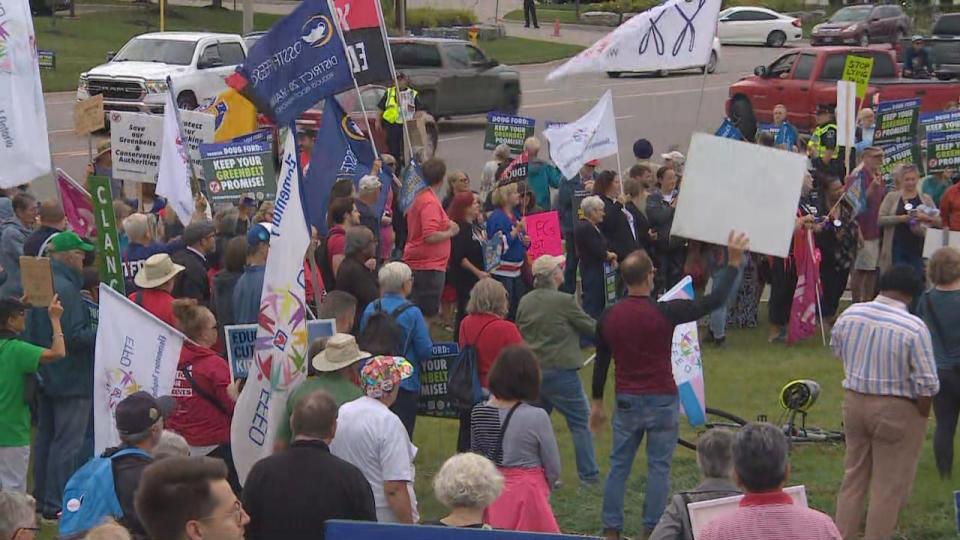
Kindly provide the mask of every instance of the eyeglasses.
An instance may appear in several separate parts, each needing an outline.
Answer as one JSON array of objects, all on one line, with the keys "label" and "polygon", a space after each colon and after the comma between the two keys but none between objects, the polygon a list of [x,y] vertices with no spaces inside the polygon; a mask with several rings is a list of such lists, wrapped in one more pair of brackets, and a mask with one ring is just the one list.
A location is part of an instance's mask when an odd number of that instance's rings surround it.
[{"label": "eyeglasses", "polygon": [[197,521],[204,521],[220,519],[233,516],[235,522],[238,527],[242,526],[243,518],[243,514],[244,514],[241,502],[238,500],[234,500],[234,508],[228,512],[218,515],[213,515],[198,519]]}]

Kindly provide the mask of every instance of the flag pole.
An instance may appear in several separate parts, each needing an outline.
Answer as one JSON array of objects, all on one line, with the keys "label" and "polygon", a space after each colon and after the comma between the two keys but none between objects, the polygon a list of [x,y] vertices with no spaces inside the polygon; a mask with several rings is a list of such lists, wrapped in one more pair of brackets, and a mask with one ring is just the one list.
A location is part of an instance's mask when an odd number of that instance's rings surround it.
[{"label": "flag pole", "polygon": [[[397,78],[395,66],[392,56],[392,53],[387,35],[385,23],[380,2],[376,1],[376,5],[379,21],[382,39],[383,39],[388,64],[394,84],[394,88],[397,93],[398,107],[399,105],[399,84]],[[405,143],[405,147],[410,153],[412,159],[412,141],[405,119],[402,124]],[[393,156],[399,160],[405,160],[405,156]],[[401,119],[405,118],[401,110]]]},{"label": "flag pole", "polygon": [[[351,64],[351,77],[364,117],[365,122],[367,126],[367,135],[374,150],[375,154],[379,155],[376,144],[374,140],[370,124],[362,98],[359,87],[353,72],[353,67]],[[341,27],[340,20],[340,16],[332,0],[327,0],[328,7],[335,20],[334,26],[338,36],[344,49],[345,55],[350,55],[347,52],[347,45]],[[327,99],[336,99],[334,96]],[[350,63],[348,58],[348,64]]]},{"label": "flag pole", "polygon": [[192,160],[189,155],[189,151],[183,129],[175,93],[171,78],[168,76],[166,80],[169,94],[174,107],[174,115],[178,131],[186,154],[191,181],[191,188],[195,195],[201,192],[198,179],[196,176]]},{"label": "flag pole", "polygon": [[[814,284],[815,288],[815,293],[817,301],[817,312],[820,323],[821,333],[823,345],[826,346],[827,344],[825,333],[824,322],[822,310],[819,285],[820,281],[819,274],[819,269],[817,280]],[[813,248],[813,237],[811,229],[807,229],[807,237],[808,249],[809,249],[812,262],[816,263],[815,254]]]}]

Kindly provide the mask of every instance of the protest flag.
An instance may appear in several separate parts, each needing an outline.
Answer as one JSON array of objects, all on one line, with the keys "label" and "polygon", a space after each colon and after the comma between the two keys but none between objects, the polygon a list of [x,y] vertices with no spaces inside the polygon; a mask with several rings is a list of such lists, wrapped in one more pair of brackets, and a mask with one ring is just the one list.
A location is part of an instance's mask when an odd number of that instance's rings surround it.
[{"label": "protest flag", "polygon": [[618,140],[611,91],[607,90],[592,109],[576,121],[560,126],[544,130],[543,134],[550,144],[550,157],[567,179],[577,175],[581,166],[588,161],[618,154]]},{"label": "protest flag", "polygon": [[775,135],[775,146],[785,149],[789,151],[794,151],[797,146],[799,138],[797,128],[785,120],[780,125]]},{"label": "protest flag", "polygon": [[65,172],[58,168],[56,178],[61,201],[67,221],[73,231],[82,237],[89,238],[95,237],[97,232],[91,195]]},{"label": "protest flag", "polygon": [[667,70],[707,65],[710,57],[717,26],[721,0],[701,0],[695,3],[684,0],[669,0],[631,18],[591,46],[550,73],[547,77],[548,82],[576,74],[591,73]]},{"label": "protest flag", "polygon": [[180,222],[185,225],[190,223],[194,210],[194,200],[191,188],[192,176],[192,164],[182,137],[177,116],[177,106],[174,100],[172,87],[167,94],[167,102],[164,108],[160,155],[156,190],[157,194],[167,199],[168,203],[175,211]]},{"label": "protest flag", "polygon": [[233,75],[227,78],[228,85],[242,93],[256,105],[258,110],[268,115],[279,125],[286,125],[323,99],[354,87],[353,74],[345,53],[343,41],[337,37],[337,28],[327,0],[304,0],[288,15],[272,26],[269,32],[253,46],[244,62]]},{"label": "protest flag", "polygon": [[745,139],[740,131],[729,118],[724,118],[722,123],[715,133],[715,136],[725,138],[743,141]]},{"label": "protest flag", "polygon": [[795,343],[813,335],[816,329],[820,286],[820,251],[814,247],[812,231],[808,230],[801,230],[794,234],[793,251],[793,256],[797,271],[798,279],[792,301],[788,326],[787,343]]},{"label": "protest flag", "polygon": [[[677,387],[680,404],[691,426],[699,426],[706,423],[705,390],[697,323],[692,322],[677,326],[674,330],[672,341],[672,371]],[[686,276],[658,299],[659,303],[679,299],[694,301],[695,293],[692,277]]]},{"label": "protest flag", "polygon": [[306,378],[308,339],[307,335],[304,260],[310,241],[310,236],[303,210],[295,126],[291,125],[286,137],[271,232],[270,249],[265,270],[254,356],[245,387],[236,404],[231,425],[231,440],[234,463],[242,483],[255,463],[272,452],[278,423],[282,421],[288,396]]},{"label": "protest flag", "polygon": [[392,80],[384,30],[380,22],[378,0],[335,0],[335,8],[345,43],[345,51],[353,72],[354,77],[358,85],[367,85]]},{"label": "protest flag", "polygon": [[228,88],[217,96],[213,102],[203,111],[214,116],[214,142],[224,142],[234,138],[239,137],[254,131],[257,127],[257,111],[255,106],[246,98],[234,89]]},{"label": "protest flag", "polygon": [[171,395],[182,347],[185,336],[102,282],[99,289],[99,317],[94,355],[93,386],[94,435],[95,455],[99,455],[106,449],[120,444],[114,417],[116,405],[126,397],[138,391],[145,391],[156,397]]},{"label": "protest flag", "polygon": [[414,157],[407,167],[403,170],[401,188],[399,199],[400,210],[405,214],[412,205],[417,194],[422,190],[427,188],[420,165]]},{"label": "protest flag", "polygon": [[854,177],[852,181],[848,186],[844,194],[843,201],[850,206],[853,216],[858,216],[866,210],[868,203],[866,192],[863,186],[864,177],[864,173],[862,169],[858,169],[854,171]]}]

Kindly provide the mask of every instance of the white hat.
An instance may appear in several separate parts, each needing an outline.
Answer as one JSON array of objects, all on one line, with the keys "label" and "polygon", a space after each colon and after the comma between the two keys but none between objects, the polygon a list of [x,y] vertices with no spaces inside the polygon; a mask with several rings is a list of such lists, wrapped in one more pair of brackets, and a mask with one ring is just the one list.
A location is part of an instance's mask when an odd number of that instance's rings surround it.
[{"label": "white hat", "polygon": [[667,153],[661,154],[661,158],[665,160],[671,160],[675,162],[679,162],[682,163],[685,159],[683,154],[680,152],[675,150]]},{"label": "white hat", "polygon": [[561,256],[543,255],[535,260],[532,266],[532,275],[548,275],[565,262],[565,258]]},{"label": "white hat", "polygon": [[185,267],[174,263],[168,254],[161,253],[150,256],[146,261],[144,265],[137,273],[134,280],[135,284],[142,289],[152,289],[161,286],[185,269]]},{"label": "white hat", "polygon": [[312,358],[312,364],[315,370],[322,372],[328,372],[335,371],[352,364],[362,359],[372,357],[369,353],[359,350],[355,337],[349,334],[338,333],[328,338],[325,349]]}]

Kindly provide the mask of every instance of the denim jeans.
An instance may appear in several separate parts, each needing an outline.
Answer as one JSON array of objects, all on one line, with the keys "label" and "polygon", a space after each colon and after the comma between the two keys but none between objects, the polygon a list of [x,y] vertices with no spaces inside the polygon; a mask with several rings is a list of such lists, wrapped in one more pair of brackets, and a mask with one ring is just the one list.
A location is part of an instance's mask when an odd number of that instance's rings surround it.
[{"label": "denim jeans", "polygon": [[593,483],[599,481],[599,471],[596,461],[592,435],[589,429],[589,408],[588,399],[576,369],[543,369],[539,405],[549,413],[555,408],[565,417],[574,445],[578,476],[583,483]]},{"label": "denim jeans", "polygon": [[92,457],[92,449],[88,440],[88,425],[91,421],[92,399],[75,397],[71,398],[62,398],[42,396],[39,403],[38,422],[35,444],[34,471],[34,496],[37,501],[37,510],[47,517],[53,516],[60,511],[65,484],[75,471]]},{"label": "denim jeans", "polygon": [[579,258],[576,252],[573,236],[573,231],[564,232],[564,239],[565,253],[566,257],[564,271],[564,281],[559,289],[563,292],[570,294],[575,294],[576,290],[577,271],[579,263]]},{"label": "denim jeans", "polygon": [[506,319],[514,322],[518,305],[521,298],[528,291],[522,277],[523,276],[510,277],[502,276],[494,274],[492,277],[501,283],[508,293],[509,309]]},{"label": "denim jeans", "polygon": [[616,394],[616,410],[613,415],[613,438],[610,461],[610,469],[605,483],[602,510],[603,528],[622,531],[624,524],[624,499],[626,486],[636,454],[645,435],[647,435],[647,456],[648,466],[643,513],[643,524],[646,529],[654,529],[664,511],[670,490],[669,481],[673,453],[677,443],[679,420],[679,403],[677,395],[640,395]]},{"label": "denim jeans", "polygon": [[[725,338],[726,322],[730,306],[736,301],[737,295],[743,280],[744,273],[746,265],[746,257],[737,270],[737,274],[735,278],[731,289],[723,305],[710,313],[709,324],[709,328],[714,338]],[[716,286],[714,281],[711,287]]]}]

